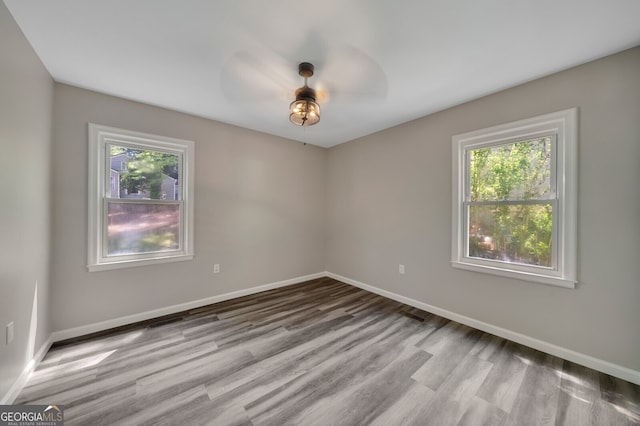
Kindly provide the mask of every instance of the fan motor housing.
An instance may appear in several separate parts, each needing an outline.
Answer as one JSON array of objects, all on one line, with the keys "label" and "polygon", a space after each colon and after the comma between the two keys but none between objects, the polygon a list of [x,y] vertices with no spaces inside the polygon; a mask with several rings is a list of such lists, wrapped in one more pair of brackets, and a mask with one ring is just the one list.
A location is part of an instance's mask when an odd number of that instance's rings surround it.
[{"label": "fan motor housing", "polygon": [[306,85],[302,87],[297,89],[295,93],[296,97],[296,100],[305,100],[316,101],[316,94],[315,90]]}]

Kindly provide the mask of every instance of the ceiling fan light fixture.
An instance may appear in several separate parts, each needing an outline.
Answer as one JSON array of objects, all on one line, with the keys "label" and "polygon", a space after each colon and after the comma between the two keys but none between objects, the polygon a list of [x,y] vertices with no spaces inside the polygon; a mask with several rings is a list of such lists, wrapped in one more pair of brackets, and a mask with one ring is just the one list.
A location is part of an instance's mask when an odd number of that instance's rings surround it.
[{"label": "ceiling fan light fixture", "polygon": [[320,106],[312,99],[297,99],[290,104],[290,114],[289,118],[292,123],[301,126],[309,126],[318,123],[320,119]]},{"label": "ceiling fan light fixture", "polygon": [[307,86],[307,79],[313,75],[314,68],[312,64],[304,62],[299,65],[299,75],[305,79],[304,86],[296,90],[296,99],[290,105],[290,114],[289,118],[292,123],[301,126],[310,126],[319,122],[320,118],[320,107],[316,100],[316,95],[315,90]]}]

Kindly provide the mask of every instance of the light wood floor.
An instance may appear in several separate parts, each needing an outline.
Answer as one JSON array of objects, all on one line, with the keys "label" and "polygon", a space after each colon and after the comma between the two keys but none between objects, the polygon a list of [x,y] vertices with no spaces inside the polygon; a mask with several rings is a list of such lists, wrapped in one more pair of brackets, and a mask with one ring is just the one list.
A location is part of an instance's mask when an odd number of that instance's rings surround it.
[{"label": "light wood floor", "polygon": [[350,286],[328,278],[322,279],[220,303],[111,334],[52,348],[28,382],[15,403],[64,404],[66,425],[122,424],[127,425],[415,425],[619,425],[640,424],[640,387]]}]

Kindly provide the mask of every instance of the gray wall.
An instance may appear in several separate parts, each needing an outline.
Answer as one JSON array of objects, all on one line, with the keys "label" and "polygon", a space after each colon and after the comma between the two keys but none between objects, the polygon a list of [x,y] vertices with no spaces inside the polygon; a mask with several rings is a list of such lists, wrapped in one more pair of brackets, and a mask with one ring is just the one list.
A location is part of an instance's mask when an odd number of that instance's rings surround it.
[{"label": "gray wall", "polygon": [[[53,233],[52,280],[55,284],[55,292],[52,296],[52,320],[54,330],[62,330],[112,319],[324,271],[325,180],[327,150],[212,121],[125,100],[61,84],[55,84],[53,184],[57,190],[53,202]],[[87,127],[88,122],[195,141],[195,259],[191,261],[89,273],[86,268],[87,254]],[[214,262],[222,265],[220,274],[212,274]]]},{"label": "gray wall", "polygon": [[[638,250],[640,238],[640,47],[627,51],[443,111],[330,149],[328,161],[327,271],[462,315],[636,370],[640,370],[640,308],[640,258]],[[450,265],[451,233],[451,137],[456,134],[568,108],[579,106],[579,198],[578,287],[572,290],[454,269]],[[406,264],[406,275],[398,275],[398,263]]]},{"label": "gray wall", "polygon": [[[50,333],[49,320],[49,269],[50,167],[51,125],[53,94],[53,82],[10,15],[4,4],[0,1],[0,148],[0,236],[1,240],[0,251],[0,399],[7,393],[34,354],[43,344]],[[5,337],[5,326],[12,321],[15,325],[15,340],[7,347]],[[35,296],[36,281],[37,285],[37,306]]]}]

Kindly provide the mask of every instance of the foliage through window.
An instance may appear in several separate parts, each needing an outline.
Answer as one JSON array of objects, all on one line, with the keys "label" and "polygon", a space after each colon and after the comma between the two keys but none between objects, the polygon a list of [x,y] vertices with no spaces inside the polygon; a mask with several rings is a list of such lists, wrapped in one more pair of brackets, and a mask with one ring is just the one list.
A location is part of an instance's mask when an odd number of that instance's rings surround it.
[{"label": "foliage through window", "polygon": [[552,137],[548,136],[542,138],[471,150],[467,154],[469,201],[467,202],[469,211],[468,237],[469,256],[548,267],[552,267],[554,191],[555,183],[551,179],[551,151]]},{"label": "foliage through window", "polygon": [[452,255],[452,266],[571,287],[575,285],[575,128],[575,109],[561,112],[466,134],[454,136],[454,217]]},{"label": "foliage through window", "polygon": [[193,146],[191,142],[137,133],[90,124],[90,171],[93,181],[90,189],[89,270],[98,270],[140,264],[155,263],[170,260],[186,260],[192,258],[192,223],[191,190]]}]

